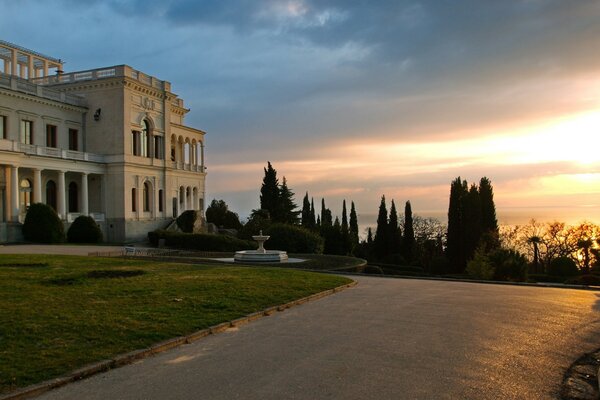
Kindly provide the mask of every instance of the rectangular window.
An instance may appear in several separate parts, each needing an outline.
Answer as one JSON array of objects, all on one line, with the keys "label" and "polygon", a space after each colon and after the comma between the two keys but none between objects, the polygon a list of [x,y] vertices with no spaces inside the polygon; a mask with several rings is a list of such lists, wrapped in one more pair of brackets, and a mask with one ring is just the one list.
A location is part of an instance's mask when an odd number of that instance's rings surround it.
[{"label": "rectangular window", "polygon": [[7,137],[7,117],[5,116],[0,115],[0,139],[6,139]]},{"label": "rectangular window", "polygon": [[140,132],[134,131],[132,131],[132,154],[137,156],[138,154],[139,156],[140,142]]},{"label": "rectangular window", "polygon": [[161,188],[158,193],[158,210],[159,212],[163,212],[163,191]]},{"label": "rectangular window", "polygon": [[33,144],[32,136],[33,128],[33,122],[31,121],[25,120],[21,120],[20,133],[20,139],[21,143],[29,144]]},{"label": "rectangular window", "polygon": [[78,130],[76,129],[69,129],[69,150],[78,151]]},{"label": "rectangular window", "polygon": [[159,136],[154,136],[154,158],[159,159],[163,159],[163,137]]},{"label": "rectangular window", "polygon": [[49,147],[57,147],[57,127],[53,125],[46,125],[46,146]]},{"label": "rectangular window", "polygon": [[131,193],[132,198],[132,202],[131,206],[132,212],[136,212],[137,210],[137,192],[135,188],[132,188]]}]

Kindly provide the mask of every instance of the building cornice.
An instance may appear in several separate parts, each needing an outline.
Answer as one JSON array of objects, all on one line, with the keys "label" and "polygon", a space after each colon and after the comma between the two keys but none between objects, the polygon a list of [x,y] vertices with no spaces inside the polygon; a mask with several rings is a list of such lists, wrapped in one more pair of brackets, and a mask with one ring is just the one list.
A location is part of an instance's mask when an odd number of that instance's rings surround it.
[{"label": "building cornice", "polygon": [[0,88],[0,93],[14,98],[30,101],[40,104],[51,106],[66,110],[81,112],[87,112],[89,108],[81,106],[76,106],[66,103],[61,102],[57,100],[52,100],[45,98],[20,92],[7,89]]}]

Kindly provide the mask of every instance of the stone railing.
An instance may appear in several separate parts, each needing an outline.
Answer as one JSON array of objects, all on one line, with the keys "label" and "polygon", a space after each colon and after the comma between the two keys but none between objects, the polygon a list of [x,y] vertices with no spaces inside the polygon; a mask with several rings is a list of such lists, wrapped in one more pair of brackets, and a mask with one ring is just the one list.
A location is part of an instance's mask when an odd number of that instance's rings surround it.
[{"label": "stone railing", "polygon": [[170,91],[170,82],[160,80],[152,76],[145,74],[126,65],[119,65],[119,66],[81,71],[37,78],[33,78],[31,81],[37,84],[44,85],[52,85],[73,83],[87,81],[117,77],[127,77],[135,80],[143,84],[162,90]]},{"label": "stone railing", "polygon": [[52,77],[37,78],[30,80],[23,79],[15,76],[0,73],[0,87],[1,87],[47,99],[61,102],[80,107],[86,107],[86,102],[84,98],[73,94],[68,93],[55,89],[41,86],[37,81]]},{"label": "stone railing", "polygon": [[68,150],[57,148],[33,145],[5,139],[0,139],[0,150],[5,150],[40,156],[44,156],[51,157],[74,160],[88,161],[92,162],[105,163],[105,158],[103,155],[91,153]]}]

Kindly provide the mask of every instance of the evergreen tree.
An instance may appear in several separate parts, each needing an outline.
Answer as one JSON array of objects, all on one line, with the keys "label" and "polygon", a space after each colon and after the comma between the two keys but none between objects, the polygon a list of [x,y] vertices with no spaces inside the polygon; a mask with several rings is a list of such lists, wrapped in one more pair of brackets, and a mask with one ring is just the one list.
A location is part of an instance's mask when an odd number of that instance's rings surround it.
[{"label": "evergreen tree", "polygon": [[368,244],[372,244],[373,243],[373,239],[372,228],[370,227],[368,227],[367,234],[367,242]]},{"label": "evergreen tree", "polygon": [[268,162],[268,166],[264,170],[265,175],[262,183],[260,199],[260,209],[267,210],[271,216],[271,220],[278,221],[279,217],[278,213],[280,209],[280,189],[276,171],[272,166],[270,162]]},{"label": "evergreen tree", "polygon": [[359,242],[358,228],[357,215],[355,208],[354,202],[352,202],[351,205],[350,218],[349,225],[350,239],[353,247],[357,246]]},{"label": "evergreen tree", "polygon": [[333,226],[333,222],[331,210],[327,209],[325,205],[325,201],[323,197],[322,199],[321,212],[321,227],[329,226]]},{"label": "evergreen tree", "polygon": [[303,205],[301,215],[301,222],[302,226],[306,228],[310,228],[310,204],[308,195],[307,191],[303,199]]},{"label": "evergreen tree", "polygon": [[298,224],[298,214],[301,212],[296,210],[298,208],[293,199],[294,193],[288,188],[286,178],[284,177],[280,188],[279,195],[279,203],[278,214],[276,219],[274,219],[274,222],[278,222],[290,224]]},{"label": "evergreen tree", "polygon": [[490,180],[486,177],[482,177],[480,181],[479,191],[481,206],[481,224],[483,245],[484,245],[489,249],[497,248],[500,246],[499,239],[499,231],[498,224],[493,196],[493,188]]},{"label": "evergreen tree", "polygon": [[341,233],[341,227],[339,219],[336,217],[335,221],[332,225],[328,226],[323,226],[324,248],[324,254],[342,255],[346,254],[344,252]]},{"label": "evergreen tree", "polygon": [[345,198],[343,201],[342,216],[342,220],[340,229],[341,231],[341,236],[343,255],[347,255],[352,253],[353,247],[350,235],[348,223],[346,203]]},{"label": "evergreen tree", "polygon": [[321,223],[320,216],[317,216],[316,224],[316,228],[319,229],[321,228]]},{"label": "evergreen tree", "polygon": [[398,221],[398,216],[394,200],[392,198],[388,222],[388,234],[387,238],[388,242],[386,254],[395,254],[400,252],[401,236],[401,232]]},{"label": "evergreen tree", "polygon": [[466,235],[464,219],[464,204],[468,191],[467,182],[458,177],[451,183],[448,217],[447,238],[447,257],[451,264],[451,271],[460,273],[464,271],[466,267],[465,237]]},{"label": "evergreen tree", "polygon": [[481,226],[481,215],[482,217],[481,203],[478,189],[476,185],[472,184],[468,192],[464,198],[463,208],[465,237],[465,257],[467,262],[472,259],[480,243],[482,233]]},{"label": "evergreen tree", "polygon": [[385,200],[385,195],[382,195],[381,201],[378,214],[377,225],[376,231],[373,243],[373,249],[375,258],[382,259],[387,255],[388,243],[388,231],[387,210]]},{"label": "evergreen tree", "polygon": [[413,224],[412,210],[410,201],[407,201],[405,205],[404,220],[404,234],[402,240],[402,254],[405,260],[410,263],[414,260],[415,256],[416,243]]},{"label": "evergreen tree", "polygon": [[342,232],[348,232],[349,226],[348,228],[348,223],[347,212],[346,203],[345,199],[343,200],[342,217],[341,228]]},{"label": "evergreen tree", "polygon": [[314,202],[313,198],[311,198],[310,207],[310,216],[309,223],[310,221],[310,226],[313,230],[317,225],[316,224],[315,213]]}]

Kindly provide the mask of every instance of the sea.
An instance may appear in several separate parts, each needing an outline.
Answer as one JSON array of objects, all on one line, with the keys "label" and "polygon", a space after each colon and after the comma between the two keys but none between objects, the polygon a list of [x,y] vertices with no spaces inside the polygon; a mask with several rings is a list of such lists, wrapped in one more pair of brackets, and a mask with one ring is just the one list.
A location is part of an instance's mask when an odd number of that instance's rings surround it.
[{"label": "sea", "polygon": [[[496,212],[499,225],[504,225],[511,226],[528,224],[533,219],[541,223],[557,221],[566,223],[568,225],[575,225],[585,221],[600,225],[600,206],[592,206],[588,207],[498,207]],[[374,233],[376,228],[377,214],[359,214],[358,218],[360,237],[366,237],[367,228],[371,227]],[[443,224],[447,224],[447,210],[425,210],[423,211],[413,211],[413,215],[418,215],[424,217],[436,218]]]}]

